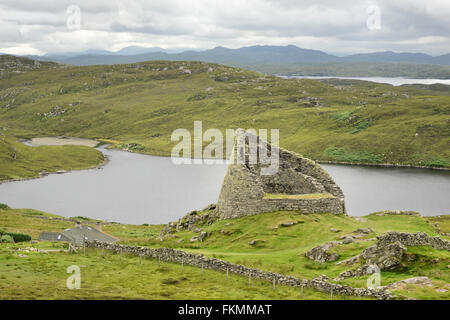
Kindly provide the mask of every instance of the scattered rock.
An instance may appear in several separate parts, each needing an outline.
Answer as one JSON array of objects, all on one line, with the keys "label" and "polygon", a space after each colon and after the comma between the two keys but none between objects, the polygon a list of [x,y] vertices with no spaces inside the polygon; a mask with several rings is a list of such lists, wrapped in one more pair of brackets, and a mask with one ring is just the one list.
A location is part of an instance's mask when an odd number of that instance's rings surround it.
[{"label": "scattered rock", "polygon": [[330,231],[333,232],[337,233],[341,231],[341,230],[334,228],[330,228]]},{"label": "scattered rock", "polygon": [[368,234],[373,232],[374,231],[370,228],[360,228],[354,231],[353,232],[353,233],[360,234]]},{"label": "scattered rock", "polygon": [[418,257],[414,254],[405,254],[405,260],[409,262],[415,261],[417,258]]},{"label": "scattered rock", "polygon": [[448,292],[448,291],[449,290],[440,288],[435,290],[437,292],[443,293]]},{"label": "scattered rock", "polygon": [[415,277],[399,281],[386,286],[386,288],[391,289],[403,289],[409,285],[416,285],[422,287],[428,286],[429,287],[433,285],[431,280],[428,277],[424,276],[418,276],[420,277]]},{"label": "scattered rock", "polygon": [[342,242],[343,244],[347,244],[355,242],[354,241],[352,237],[345,237]]},{"label": "scattered rock", "polygon": [[210,204],[203,209],[202,211],[204,211],[215,210],[216,208],[216,204],[212,203],[213,204]]},{"label": "scattered rock", "polygon": [[267,241],[259,239],[256,239],[252,240],[248,243],[253,246],[260,244],[262,244],[266,242]]},{"label": "scattered rock", "polygon": [[335,263],[338,265],[344,264],[349,265],[353,265],[357,262],[359,261],[360,255],[358,255],[353,257],[352,257],[342,261]]},{"label": "scattered rock", "polygon": [[202,242],[207,238],[209,234],[206,232],[201,232],[199,238],[198,238],[200,242]]},{"label": "scattered rock", "polygon": [[373,273],[374,269],[374,266],[376,266],[381,270],[392,269],[400,264],[405,253],[407,249],[398,241],[397,242],[391,243],[387,245],[377,243],[366,249],[361,253],[360,257],[365,260],[365,264],[355,270],[348,270],[341,273],[340,274],[338,279],[343,279],[351,277],[360,276]]},{"label": "scattered rock", "polygon": [[292,226],[296,224],[297,223],[293,221],[289,221],[287,222],[281,223],[280,226],[284,227],[288,227]]},{"label": "scattered rock", "polygon": [[196,236],[195,236],[191,238],[190,241],[191,242],[195,242],[199,240],[200,239]]},{"label": "scattered rock", "polygon": [[361,253],[361,257],[365,259],[367,264],[375,264],[382,270],[391,269],[398,265],[401,261],[407,249],[398,241],[387,245],[381,245],[377,243],[370,247],[366,249]]},{"label": "scattered rock", "polygon": [[329,253],[329,249],[330,249],[339,243],[337,242],[333,241],[327,243],[323,245],[318,246],[312,249],[305,253],[305,256],[310,259],[317,262],[323,262],[336,261],[339,257],[340,256],[336,253]]}]

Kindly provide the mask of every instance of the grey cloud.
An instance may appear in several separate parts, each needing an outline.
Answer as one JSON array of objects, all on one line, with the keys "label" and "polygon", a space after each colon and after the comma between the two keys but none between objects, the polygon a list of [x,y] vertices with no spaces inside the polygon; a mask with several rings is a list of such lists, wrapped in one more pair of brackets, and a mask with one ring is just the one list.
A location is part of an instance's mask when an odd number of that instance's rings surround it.
[{"label": "grey cloud", "polygon": [[[258,44],[291,44],[334,52],[335,47],[344,52],[384,50],[419,51],[438,54],[450,51],[450,25],[447,20],[450,13],[450,2],[443,0],[399,0],[358,1],[268,0],[218,0],[214,1],[198,0],[154,0],[150,1],[136,0],[132,1],[118,0],[113,1],[97,0],[42,0],[38,2],[18,0],[3,0],[0,6],[0,49],[25,45],[43,51],[79,50],[91,48],[115,49],[131,44],[154,45],[166,47],[176,46],[205,48],[219,45],[233,47]],[[66,27],[67,14],[66,10],[69,5],[78,5],[81,10],[82,32],[74,33]],[[374,31],[366,28],[367,6],[376,3],[381,11],[381,30]]]}]

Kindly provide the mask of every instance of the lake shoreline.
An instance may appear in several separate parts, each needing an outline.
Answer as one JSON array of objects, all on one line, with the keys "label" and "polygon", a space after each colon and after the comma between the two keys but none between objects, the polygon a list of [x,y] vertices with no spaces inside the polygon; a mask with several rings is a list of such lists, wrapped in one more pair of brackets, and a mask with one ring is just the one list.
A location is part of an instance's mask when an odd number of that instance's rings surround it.
[{"label": "lake shoreline", "polygon": [[30,177],[19,178],[15,179],[11,179],[0,181],[0,185],[3,184],[13,182],[25,181],[32,180],[36,180],[51,175],[59,175],[74,172],[88,170],[96,170],[103,169],[104,166],[110,162],[109,157],[105,154],[103,152],[104,159],[100,164],[93,166],[85,168],[79,169],[65,170],[61,170],[65,172],[57,172],[59,171],[51,172],[40,172],[38,176]]},{"label": "lake shoreline", "polygon": [[418,169],[430,170],[443,171],[450,171],[450,168],[442,167],[417,166],[413,165],[392,164],[390,163],[372,163],[350,162],[337,161],[319,160],[313,160],[316,162],[320,164],[328,164],[343,165],[352,166],[369,167],[392,168]]}]

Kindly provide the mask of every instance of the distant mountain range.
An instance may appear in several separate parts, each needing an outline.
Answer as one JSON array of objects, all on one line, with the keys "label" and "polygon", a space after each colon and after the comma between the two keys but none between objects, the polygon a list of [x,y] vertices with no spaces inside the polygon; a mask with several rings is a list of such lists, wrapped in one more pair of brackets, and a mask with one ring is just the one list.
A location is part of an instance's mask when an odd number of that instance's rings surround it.
[{"label": "distant mountain range", "polygon": [[427,77],[450,78],[450,54],[435,56],[422,53],[397,53],[390,51],[361,54],[356,54],[340,57],[318,50],[304,49],[293,45],[283,46],[267,46],[258,45],[232,49],[221,47],[217,47],[213,49],[198,51],[188,50],[180,52],[176,52],[156,47],[145,47],[135,46],[127,47],[115,52],[103,50],[89,50],[81,52],[71,52],[52,54],[47,54],[43,56],[26,56],[33,59],[45,61],[51,61],[80,66],[84,65],[133,63],[154,60],[166,60],[173,61],[177,60],[202,61],[229,65],[246,68],[267,73],[304,75],[359,76],[394,76]]},{"label": "distant mountain range", "polygon": [[402,63],[427,64],[450,65],[450,53],[436,57],[422,53],[397,53],[390,51],[361,54],[356,54],[340,57],[318,50],[304,49],[293,45],[283,46],[264,46],[258,45],[233,49],[222,47],[200,51],[189,50],[178,52],[157,47],[150,47],[130,46],[114,52],[105,50],[89,50],[81,52],[72,52],[49,54],[42,56],[27,56],[32,58],[50,60],[68,64],[79,65],[129,63],[152,60],[190,60],[205,61],[217,63],[262,64],[291,64],[314,63],[335,63],[339,62],[356,63]]}]

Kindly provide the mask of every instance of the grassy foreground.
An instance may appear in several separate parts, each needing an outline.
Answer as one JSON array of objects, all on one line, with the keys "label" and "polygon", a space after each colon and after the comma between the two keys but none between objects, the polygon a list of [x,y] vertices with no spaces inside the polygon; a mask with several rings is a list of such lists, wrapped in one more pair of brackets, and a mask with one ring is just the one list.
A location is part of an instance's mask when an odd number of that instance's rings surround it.
[{"label": "grassy foreground", "polygon": [[[203,120],[203,130],[216,127],[224,132],[228,128],[280,128],[280,146],[317,160],[365,163],[388,163],[435,167],[450,167],[450,97],[447,86],[406,86],[398,87],[361,81],[318,81],[302,79],[283,79],[250,71],[208,63],[153,61],[144,63],[79,67],[51,65],[28,69],[21,73],[8,73],[0,82],[0,126],[7,128],[15,137],[52,136],[62,135],[106,140],[121,149],[156,155],[169,155],[176,142],[171,142],[170,137],[174,129],[185,128],[192,132],[194,120]],[[19,58],[5,56],[0,62],[0,67],[7,59],[15,61]],[[18,70],[25,69],[19,60]]]},{"label": "grassy foreground", "polygon": [[0,181],[18,179],[38,177],[41,172],[45,172],[49,173],[61,170],[69,171],[70,170],[84,169],[94,167],[102,163],[104,160],[103,154],[99,151],[92,148],[81,146],[47,146],[31,147],[0,134]]},{"label": "grassy foreground", "polygon": [[[124,256],[121,262],[119,256],[109,254],[103,258],[98,250],[90,249],[86,255],[53,252],[45,253],[19,251],[15,249],[29,246],[41,248],[54,249],[49,243],[42,242],[37,244],[1,244],[0,259],[0,294],[2,298],[109,298],[228,299],[300,299],[298,289],[279,287],[274,291],[271,284],[261,281],[253,281],[250,288],[246,278],[230,275],[229,281],[223,273],[207,270],[202,276],[201,269],[186,266],[181,274],[180,265],[165,263],[159,268],[156,260],[146,259],[139,266],[138,257]],[[373,214],[358,218],[328,214],[298,214],[294,212],[276,212],[228,220],[224,220],[200,227],[211,234],[204,242],[189,242],[196,233],[185,231],[174,234],[161,241],[158,236],[163,225],[127,225],[115,223],[104,225],[102,230],[121,239],[119,243],[155,247],[172,247],[203,254],[267,271],[272,271],[310,279],[322,274],[333,278],[350,267],[333,263],[315,263],[305,258],[304,253],[311,248],[350,233],[359,228],[372,228],[374,232],[369,234],[360,241],[332,248],[340,255],[338,262],[358,254],[365,248],[373,244],[375,236],[387,231],[424,232],[430,235],[436,235],[434,223],[438,222],[442,232],[450,232],[450,216],[431,217]],[[401,296],[422,299],[450,299],[450,253],[427,247],[408,247],[408,253],[417,256],[413,261],[405,261],[395,269],[381,272],[381,286],[401,280],[418,276],[428,276],[433,282],[432,286],[424,287],[412,285],[395,292]],[[56,217],[43,212],[27,209],[0,209],[0,227],[6,231],[28,233],[35,239],[42,231],[56,231],[73,226],[73,222],[38,218],[43,216]],[[70,264],[83,265],[81,273],[85,275],[83,289],[74,291],[65,289],[66,269]],[[340,282],[357,287],[365,287],[368,276],[348,279]],[[329,299],[328,295],[309,289],[302,298],[313,299]],[[287,228],[281,224],[292,221],[297,223]],[[357,297],[336,297],[336,299],[351,299]],[[340,230],[335,233],[331,228]],[[28,257],[19,257],[23,253]]]}]

